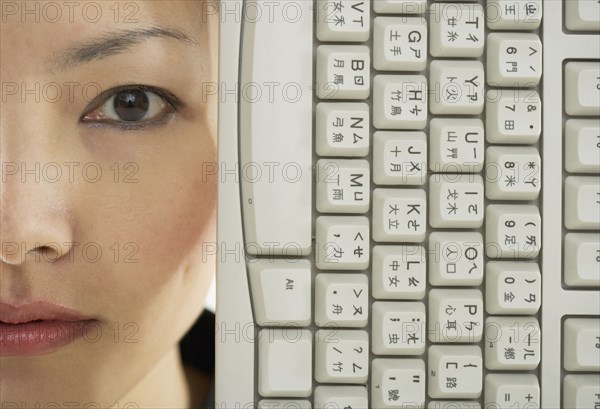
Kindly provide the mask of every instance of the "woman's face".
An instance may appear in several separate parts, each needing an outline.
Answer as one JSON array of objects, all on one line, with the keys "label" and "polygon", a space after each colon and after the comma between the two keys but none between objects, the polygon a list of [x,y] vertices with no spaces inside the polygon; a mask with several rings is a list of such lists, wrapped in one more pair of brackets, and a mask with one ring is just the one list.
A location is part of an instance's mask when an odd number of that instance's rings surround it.
[{"label": "woman's face", "polygon": [[109,407],[122,398],[171,351],[202,310],[206,293],[213,278],[214,259],[210,254],[215,240],[216,190],[216,99],[205,95],[216,82],[216,57],[218,22],[206,1],[133,1],[24,2],[2,1],[0,48],[2,95],[0,112],[1,218],[0,322],[26,315],[23,305],[46,308],[41,302],[60,305],[95,321],[88,322],[83,337],[49,351],[46,341],[28,342],[25,350],[9,345],[7,333],[16,327],[1,324],[1,401],[32,407],[53,402],[62,407],[76,401],[80,407]]}]

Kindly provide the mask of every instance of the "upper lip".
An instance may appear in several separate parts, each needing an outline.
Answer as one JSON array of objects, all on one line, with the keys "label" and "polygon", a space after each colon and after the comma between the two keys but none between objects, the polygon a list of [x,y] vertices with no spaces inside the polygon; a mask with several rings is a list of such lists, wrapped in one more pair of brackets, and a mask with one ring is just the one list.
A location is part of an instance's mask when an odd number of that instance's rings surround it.
[{"label": "upper lip", "polygon": [[72,309],[60,305],[42,301],[37,301],[26,304],[16,305],[0,302],[0,321],[10,324],[17,324],[40,320],[46,320],[70,322],[84,321],[91,320],[92,318]]}]

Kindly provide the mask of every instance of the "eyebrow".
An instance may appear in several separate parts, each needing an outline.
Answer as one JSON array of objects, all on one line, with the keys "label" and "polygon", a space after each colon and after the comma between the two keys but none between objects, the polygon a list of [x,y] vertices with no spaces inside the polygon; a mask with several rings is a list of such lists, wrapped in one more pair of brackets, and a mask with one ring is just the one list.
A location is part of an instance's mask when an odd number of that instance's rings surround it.
[{"label": "eyebrow", "polygon": [[199,43],[183,30],[176,28],[168,28],[156,26],[145,28],[139,28],[116,31],[104,34],[97,38],[75,45],[52,59],[51,64],[52,71],[59,70],[65,70],[79,64],[84,64],[92,61],[101,59],[127,51],[132,47],[141,43],[149,39],[160,38],[167,38],[174,39],[182,43],[190,45],[198,45]]}]

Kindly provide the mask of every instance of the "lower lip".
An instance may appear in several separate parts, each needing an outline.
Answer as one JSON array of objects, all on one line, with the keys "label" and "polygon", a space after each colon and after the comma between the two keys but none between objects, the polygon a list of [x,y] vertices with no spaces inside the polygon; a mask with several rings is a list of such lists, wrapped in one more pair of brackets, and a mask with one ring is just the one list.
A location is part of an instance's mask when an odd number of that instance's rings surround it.
[{"label": "lower lip", "polygon": [[96,321],[90,320],[85,321],[35,321],[17,324],[11,324],[0,322],[0,356],[28,356],[41,355],[51,353],[74,342],[85,335],[87,326]]}]

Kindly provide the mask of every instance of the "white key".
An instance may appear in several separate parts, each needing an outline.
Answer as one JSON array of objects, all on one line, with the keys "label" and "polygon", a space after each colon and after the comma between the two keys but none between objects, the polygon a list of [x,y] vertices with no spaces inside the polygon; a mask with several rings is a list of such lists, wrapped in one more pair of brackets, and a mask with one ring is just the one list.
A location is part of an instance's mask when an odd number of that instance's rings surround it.
[{"label": "white key", "polygon": [[567,233],[564,239],[564,277],[565,283],[569,286],[600,287],[600,234],[586,233]]},{"label": "white key", "polygon": [[429,359],[428,364],[428,392],[430,397],[435,398],[468,399],[476,399],[481,395],[482,389],[482,354],[479,346],[437,345],[429,347],[428,355]]},{"label": "white key", "polygon": [[538,197],[541,187],[541,159],[537,148],[529,147],[521,147],[493,146],[486,149],[486,198],[494,200],[534,200]]},{"label": "white key", "polygon": [[483,239],[480,233],[474,232],[432,232],[429,236],[429,283],[435,286],[478,286],[483,280],[484,267],[483,256],[484,250]]},{"label": "white key", "polygon": [[541,350],[541,336],[538,320],[534,317],[495,317],[486,318],[485,331],[485,364],[487,369],[494,370],[533,370],[539,366]]},{"label": "white key", "polygon": [[600,31],[600,4],[595,0],[571,0],[565,2],[565,25],[568,30],[579,31]]},{"label": "white key", "polygon": [[488,0],[486,6],[486,17],[488,27],[492,30],[534,30],[539,27],[542,19],[542,0]]},{"label": "white key", "polygon": [[437,289],[433,289],[429,291],[429,313],[428,317],[429,339],[432,342],[454,343],[459,342],[477,342],[481,340],[483,333],[483,300],[481,291],[477,290]]},{"label": "white key", "polygon": [[486,220],[486,254],[491,258],[511,258],[520,260],[537,257],[542,246],[541,225],[541,219],[539,210],[536,206],[530,205],[498,205],[494,204],[487,207],[486,211],[487,215]]},{"label": "white key", "polygon": [[565,152],[565,167],[568,172],[578,173],[600,173],[600,120],[570,119],[566,121],[564,146]]},{"label": "white key", "polygon": [[590,229],[600,230],[600,177],[571,176],[566,178],[564,185],[564,195],[565,201],[564,222],[566,228],[575,230]]},{"label": "white key", "polygon": [[314,404],[315,408],[368,408],[368,394],[365,386],[317,386],[314,393]]},{"label": "white key", "polygon": [[373,134],[373,179],[376,184],[389,185],[425,185],[427,168],[427,138],[425,132],[400,132],[378,131]]},{"label": "white key", "polygon": [[311,402],[307,400],[280,400],[264,399],[259,401],[258,408],[261,409],[311,409],[312,407]]},{"label": "white key", "polygon": [[541,114],[542,106],[541,101],[537,92],[530,90],[520,90],[499,89],[488,91],[486,101],[486,135],[487,141],[491,143],[510,144],[531,144],[536,143],[539,138],[541,131]]},{"label": "white key", "polygon": [[476,401],[430,401],[428,404],[427,409],[481,409],[481,405]]},{"label": "white key", "polygon": [[369,108],[367,104],[363,103],[318,103],[316,110],[316,150],[318,155],[323,156],[366,156],[369,151],[369,133],[370,123]]},{"label": "white key", "polygon": [[317,162],[318,172],[318,177],[316,191],[316,206],[318,211],[322,213],[365,213],[369,210],[370,194],[370,165],[366,160],[356,159],[322,159]]},{"label": "white key", "polygon": [[437,228],[478,228],[483,224],[484,208],[483,204],[484,196],[483,178],[478,175],[461,175],[435,174],[430,177],[429,196],[429,222],[432,227]]},{"label": "white key", "polygon": [[352,216],[321,216],[316,219],[315,256],[315,261],[317,268],[321,269],[340,270],[357,270],[366,269],[369,264],[369,221],[366,217]]},{"label": "white key", "polygon": [[370,89],[370,50],[367,46],[347,45],[320,45],[317,49],[317,94],[320,99],[365,99],[369,97]]},{"label": "white key", "polygon": [[411,71],[420,71],[426,69],[427,59],[427,27],[426,20],[420,17],[377,17],[374,21],[373,66],[378,70]]},{"label": "white key", "polygon": [[490,408],[505,409],[522,408],[535,409],[540,408],[540,389],[538,380],[536,375],[530,374],[519,374],[512,373],[508,374],[486,374],[485,381],[484,408]]},{"label": "white key", "polygon": [[427,98],[428,90],[426,77],[422,75],[378,75],[374,77],[373,114],[373,122],[375,127],[381,129],[399,129],[416,130],[423,129],[427,126],[428,109]]},{"label": "white key", "polygon": [[370,27],[370,2],[363,0],[318,0],[316,5],[318,13],[317,27],[317,38],[321,41],[359,42],[368,40]]},{"label": "white key", "polygon": [[369,312],[368,307],[369,298],[368,280],[367,276],[362,274],[317,274],[315,281],[315,324],[321,327],[363,327],[367,325]]},{"label": "white key", "polygon": [[429,87],[430,91],[433,95],[430,99],[430,111],[434,114],[467,114],[479,115],[483,111],[484,103],[484,88],[485,84],[483,64],[478,61],[468,61],[436,60],[431,62],[430,67],[430,78]]},{"label": "white key", "polygon": [[462,118],[435,118],[430,121],[429,139],[430,143],[429,160],[429,169],[434,172],[441,173],[475,173],[483,170],[484,152],[484,130],[483,123],[480,119]]},{"label": "white key", "polygon": [[541,274],[537,263],[504,261],[493,261],[487,263],[486,270],[486,310],[488,314],[523,315],[535,315],[539,310],[541,303]]},{"label": "white key", "polygon": [[372,281],[372,287],[373,297],[380,299],[421,299],[425,296],[426,278],[426,252],[424,246],[414,245],[405,245],[403,246],[377,246],[373,247]]},{"label": "white key", "polygon": [[595,408],[600,402],[600,374],[596,374],[594,375],[566,375],[564,379],[563,386],[564,391],[563,396],[563,408]]},{"label": "white key", "polygon": [[600,115],[600,63],[596,62],[568,62],[565,66],[564,70],[565,94],[565,110],[568,115],[591,115],[596,116]]},{"label": "white key", "polygon": [[435,2],[431,4],[430,15],[430,51],[432,56],[437,57],[479,57],[483,54],[485,37],[484,32],[485,25],[483,9],[480,4],[467,3],[449,4]]},{"label": "white key", "polygon": [[426,320],[425,305],[420,302],[379,302],[373,303],[372,342],[373,353],[380,355],[420,355],[424,353],[426,340],[425,330]]},{"label": "white key", "polygon": [[425,238],[427,223],[426,219],[427,211],[427,202],[425,190],[421,189],[382,189],[380,188],[373,191],[373,212],[372,216],[373,228],[373,240],[380,242],[403,242],[416,243],[423,242]]},{"label": "white key", "polygon": [[565,369],[569,371],[584,371],[595,372],[600,371],[600,319],[596,318],[569,318],[564,321],[564,327],[563,364]]},{"label": "white key", "polygon": [[487,81],[490,86],[525,87],[531,87],[537,85],[540,80],[542,72],[542,44],[537,34],[525,33],[490,33],[487,39]]},{"label": "white key", "polygon": [[424,14],[427,10],[427,0],[375,0],[373,3],[374,10],[376,13],[380,13],[384,14],[388,13],[399,14]]},{"label": "white key", "polygon": [[318,382],[327,383],[354,383],[358,384],[367,382],[369,367],[369,337],[367,331],[353,330],[323,329],[317,331],[315,335],[315,377]]},{"label": "white key", "polygon": [[304,329],[276,328],[261,330],[259,334],[258,347],[258,389],[260,394],[265,397],[308,397],[312,392],[312,349],[313,341],[311,331]]},{"label": "white key", "polygon": [[423,361],[419,359],[388,359],[376,358],[372,362],[371,397],[371,408],[420,408],[424,406],[425,400],[425,365]]},{"label": "white key", "polygon": [[247,264],[250,276],[255,316],[257,324],[263,326],[308,326],[311,321],[311,288],[311,267],[308,260],[296,260],[292,262],[281,259],[257,259]]}]

